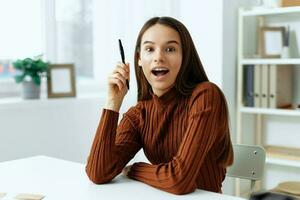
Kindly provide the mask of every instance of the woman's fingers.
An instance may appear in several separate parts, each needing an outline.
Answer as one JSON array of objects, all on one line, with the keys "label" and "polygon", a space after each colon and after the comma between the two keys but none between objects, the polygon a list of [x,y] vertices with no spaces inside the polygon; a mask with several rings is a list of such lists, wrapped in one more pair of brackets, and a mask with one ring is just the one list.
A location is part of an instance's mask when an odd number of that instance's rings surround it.
[{"label": "woman's fingers", "polygon": [[122,81],[118,79],[111,76],[109,79],[109,84],[113,86],[114,88],[114,86],[118,87],[119,91],[120,89],[121,91],[124,86],[122,85],[124,85]]},{"label": "woman's fingers", "polygon": [[122,172],[124,176],[128,176],[128,172],[129,173],[132,166],[133,165],[129,165],[125,167],[122,171]]},{"label": "woman's fingers", "polygon": [[125,67],[125,71],[126,70],[128,74],[128,78],[126,79],[130,80],[130,64],[128,63],[126,63]]},{"label": "woman's fingers", "polygon": [[126,82],[126,80],[129,80],[129,63],[124,64],[120,62],[118,62],[114,70],[110,75],[108,78],[109,84],[112,86],[116,85],[120,91],[124,89],[124,87],[127,87]]},{"label": "woman's fingers", "polygon": [[128,64],[129,66],[128,62],[126,65],[122,63],[118,62],[120,63],[117,63],[115,70],[112,72],[114,73],[118,72],[119,73],[126,79],[129,79],[129,72],[128,68],[129,70]]},{"label": "woman's fingers", "polygon": [[114,84],[118,85],[119,89],[122,89],[125,84],[126,86],[126,80],[121,74],[117,73],[114,73],[110,75],[109,78],[109,82],[110,84]]},{"label": "woman's fingers", "polygon": [[123,84],[126,85],[126,78],[119,73],[114,73],[112,76],[115,78],[120,80],[120,82],[121,80]]}]

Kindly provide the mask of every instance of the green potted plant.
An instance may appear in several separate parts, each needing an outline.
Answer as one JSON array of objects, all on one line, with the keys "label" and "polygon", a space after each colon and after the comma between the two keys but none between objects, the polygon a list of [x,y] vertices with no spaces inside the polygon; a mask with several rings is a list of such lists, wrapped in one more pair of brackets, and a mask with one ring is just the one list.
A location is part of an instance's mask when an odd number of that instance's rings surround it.
[{"label": "green potted plant", "polygon": [[14,62],[13,61],[13,66],[17,71],[21,72],[21,73],[15,76],[15,81],[18,83],[22,83],[23,88],[22,89],[22,95],[24,99],[36,99],[40,98],[40,92],[41,78],[45,73],[46,75],[49,64],[48,62],[44,62],[41,58],[34,59],[28,58],[24,58],[26,59],[19,59]]}]

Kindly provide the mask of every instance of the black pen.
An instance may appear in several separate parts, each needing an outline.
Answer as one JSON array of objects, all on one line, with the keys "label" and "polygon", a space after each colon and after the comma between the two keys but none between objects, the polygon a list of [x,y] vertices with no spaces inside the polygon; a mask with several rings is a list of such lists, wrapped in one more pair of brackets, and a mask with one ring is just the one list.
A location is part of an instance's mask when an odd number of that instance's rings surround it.
[{"label": "black pen", "polygon": [[[125,65],[125,58],[124,51],[121,40],[119,38],[119,48],[121,56],[122,61]],[[128,79],[126,79],[126,84],[129,91],[129,83]]]}]

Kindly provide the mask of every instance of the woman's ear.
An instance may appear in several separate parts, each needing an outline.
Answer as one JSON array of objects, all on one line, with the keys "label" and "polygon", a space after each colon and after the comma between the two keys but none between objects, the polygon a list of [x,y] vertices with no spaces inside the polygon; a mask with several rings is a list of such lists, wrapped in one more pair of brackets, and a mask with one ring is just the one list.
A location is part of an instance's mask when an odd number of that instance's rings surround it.
[{"label": "woman's ear", "polygon": [[142,62],[140,57],[140,53],[137,53],[138,62],[138,66],[141,67],[142,67]]},{"label": "woman's ear", "polygon": [[138,66],[141,67],[142,66],[142,62],[139,54],[138,55]]}]

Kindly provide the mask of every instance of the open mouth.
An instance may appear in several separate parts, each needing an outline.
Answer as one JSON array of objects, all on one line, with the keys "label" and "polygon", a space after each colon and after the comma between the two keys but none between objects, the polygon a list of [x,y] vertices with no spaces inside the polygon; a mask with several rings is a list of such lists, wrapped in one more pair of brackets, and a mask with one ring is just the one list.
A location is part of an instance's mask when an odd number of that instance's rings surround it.
[{"label": "open mouth", "polygon": [[168,73],[170,71],[166,68],[162,67],[156,67],[152,69],[151,72],[153,74],[156,76],[162,76]]}]

